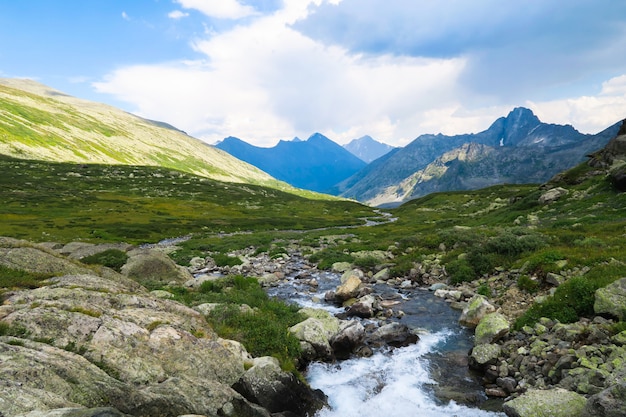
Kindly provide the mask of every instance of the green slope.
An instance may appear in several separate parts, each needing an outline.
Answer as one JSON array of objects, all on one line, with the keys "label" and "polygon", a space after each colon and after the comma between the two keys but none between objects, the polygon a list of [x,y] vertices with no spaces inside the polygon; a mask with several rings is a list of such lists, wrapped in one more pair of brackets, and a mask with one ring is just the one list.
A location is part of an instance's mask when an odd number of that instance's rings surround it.
[{"label": "green slope", "polygon": [[65,162],[158,166],[171,168],[222,181],[257,184],[295,192],[293,188],[256,168],[227,154],[166,124],[143,119],[110,106],[71,97],[30,80],[0,79],[0,153],[18,158]]}]

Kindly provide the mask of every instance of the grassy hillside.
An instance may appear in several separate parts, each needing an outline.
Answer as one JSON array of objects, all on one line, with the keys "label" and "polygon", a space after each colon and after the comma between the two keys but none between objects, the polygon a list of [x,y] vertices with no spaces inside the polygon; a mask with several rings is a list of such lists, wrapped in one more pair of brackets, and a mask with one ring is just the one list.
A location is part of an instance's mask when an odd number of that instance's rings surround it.
[{"label": "grassy hillside", "polygon": [[65,242],[77,239],[91,241],[124,241],[132,243],[156,242],[161,239],[196,233],[207,233],[285,229],[299,230],[340,225],[362,224],[360,217],[376,216],[373,210],[359,204],[345,201],[311,200],[278,190],[250,184],[226,183],[172,169],[153,167],[59,163],[17,159],[0,155],[0,218],[0,235],[39,241],[51,240]]},{"label": "grassy hillside", "polygon": [[179,170],[222,181],[258,184],[280,189],[296,192],[293,188],[254,167],[231,156],[166,124],[143,119],[109,106],[72,97],[30,80],[0,79],[0,153],[18,158],[65,162],[160,166]]}]

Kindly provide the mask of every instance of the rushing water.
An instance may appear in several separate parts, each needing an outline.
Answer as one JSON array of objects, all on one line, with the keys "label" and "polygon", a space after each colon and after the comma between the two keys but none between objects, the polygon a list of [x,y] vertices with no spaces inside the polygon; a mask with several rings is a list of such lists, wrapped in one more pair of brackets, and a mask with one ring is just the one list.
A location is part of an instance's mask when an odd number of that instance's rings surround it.
[{"label": "rushing water", "polygon": [[[398,301],[394,308],[406,313],[399,321],[414,329],[421,329],[419,342],[407,347],[381,350],[367,358],[355,358],[335,363],[311,363],[305,374],[312,387],[320,389],[327,395],[330,408],[320,411],[317,417],[372,417],[387,414],[397,417],[433,416],[482,417],[504,416],[503,413],[486,411],[461,404],[449,398],[466,399],[465,403],[478,403],[486,399],[479,383],[469,372],[466,365],[467,353],[471,346],[471,334],[457,324],[459,313],[453,310],[443,301],[424,290],[414,290],[402,293],[385,285],[376,285],[375,292],[383,298]],[[336,314],[344,310],[322,302],[325,291],[336,288],[339,282],[339,274],[320,272],[315,274],[319,287],[315,290],[296,279],[291,279],[281,286],[270,290],[270,294],[309,307],[324,308]]]}]

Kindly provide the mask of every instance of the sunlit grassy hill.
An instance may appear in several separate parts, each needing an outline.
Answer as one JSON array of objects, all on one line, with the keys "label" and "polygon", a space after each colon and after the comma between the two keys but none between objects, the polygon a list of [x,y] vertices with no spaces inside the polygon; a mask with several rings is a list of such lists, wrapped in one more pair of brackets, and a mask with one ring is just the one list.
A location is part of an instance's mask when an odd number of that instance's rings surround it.
[{"label": "sunlit grassy hill", "polygon": [[63,162],[158,166],[175,169],[222,181],[265,185],[270,187],[294,191],[292,187],[273,178],[266,173],[164,123],[147,120],[106,105],[72,97],[30,80],[0,78],[0,153],[19,158]]}]

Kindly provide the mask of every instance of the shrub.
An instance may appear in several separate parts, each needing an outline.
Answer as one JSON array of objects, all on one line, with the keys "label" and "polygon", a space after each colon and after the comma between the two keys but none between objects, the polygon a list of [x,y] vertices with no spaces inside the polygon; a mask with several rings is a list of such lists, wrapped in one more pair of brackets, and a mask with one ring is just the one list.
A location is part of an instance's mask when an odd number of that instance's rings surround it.
[{"label": "shrub", "polygon": [[347,262],[351,263],[355,260],[353,256],[347,253],[340,251],[335,248],[329,248],[318,252],[312,255],[309,259],[312,262],[317,263],[318,268],[324,270],[330,269],[334,263],[339,262]]},{"label": "shrub", "polygon": [[477,294],[482,295],[486,297],[491,297],[492,293],[491,289],[489,285],[485,283],[482,283],[477,289]]},{"label": "shrub", "polygon": [[217,266],[221,267],[241,265],[244,262],[238,257],[234,256],[230,256],[226,254],[223,254],[219,253],[212,256],[212,257]]},{"label": "shrub", "polygon": [[538,291],[539,287],[539,283],[536,281],[532,279],[527,275],[523,275],[518,278],[517,283],[518,288],[522,290],[532,294]]},{"label": "shrub", "polygon": [[357,257],[354,261],[355,265],[365,269],[372,269],[378,265],[380,261],[376,258],[372,256],[366,256],[364,257]]},{"label": "shrub", "polygon": [[82,258],[81,261],[86,264],[96,264],[105,266],[113,269],[119,272],[121,268],[126,262],[128,258],[126,252],[116,249],[109,249],[102,252],[89,256]]},{"label": "shrub", "polygon": [[598,287],[590,280],[583,276],[571,278],[556,289],[554,295],[549,297],[545,302],[533,305],[515,322],[515,328],[519,329],[525,325],[532,325],[538,321],[541,317],[546,317],[558,320],[564,323],[569,323],[577,321],[581,317],[591,317],[594,313],[593,306],[595,298],[595,291]]},{"label": "shrub", "polygon": [[476,277],[476,273],[472,267],[471,267],[466,259],[458,259],[448,263],[446,266],[446,270],[450,278],[450,282],[453,284],[457,284],[463,282],[468,282],[474,280]]}]

